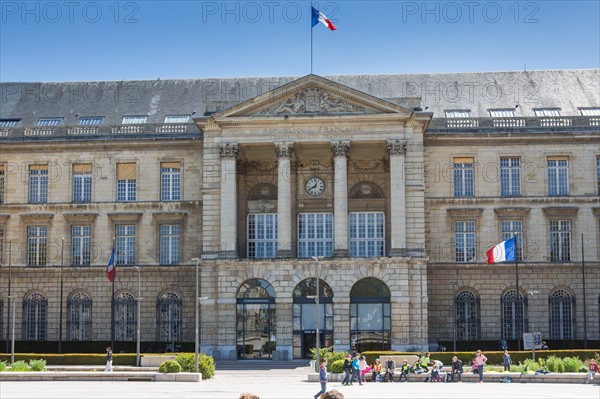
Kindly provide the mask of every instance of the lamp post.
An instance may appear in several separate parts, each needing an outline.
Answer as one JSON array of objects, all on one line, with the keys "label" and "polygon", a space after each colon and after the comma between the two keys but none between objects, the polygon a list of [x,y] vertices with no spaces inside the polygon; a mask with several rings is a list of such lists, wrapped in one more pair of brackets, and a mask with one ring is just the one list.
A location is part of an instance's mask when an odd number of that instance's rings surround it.
[{"label": "lamp post", "polygon": [[320,276],[320,263],[318,258],[313,256],[312,258],[316,263],[317,270],[316,273],[317,277],[316,278],[316,293],[315,297],[316,303],[316,316],[317,320],[316,325],[316,362],[315,367],[317,371],[320,366],[320,286],[319,282]]},{"label": "lamp post", "polygon": [[199,344],[199,268],[200,258],[193,258],[192,261],[195,262],[195,358],[194,367],[195,373],[198,373],[198,360],[199,352],[198,354],[199,348],[198,350]]},{"label": "lamp post", "polygon": [[419,265],[420,285],[420,342],[421,350],[420,348],[421,353],[424,353],[424,321],[423,298],[423,265],[420,261],[416,263]]},{"label": "lamp post", "polygon": [[136,338],[137,342],[136,347],[136,364],[139,368],[141,364],[140,361],[140,326],[141,322],[140,317],[140,309],[141,305],[140,303],[142,299],[141,294],[141,269],[137,266],[133,266],[137,272],[138,278],[138,288],[137,313]]},{"label": "lamp post", "polygon": [[458,287],[458,283],[459,282],[456,281],[452,282],[453,286],[453,299],[452,303],[453,311],[453,352],[457,352],[457,341],[456,320],[456,294]]},{"label": "lamp post", "polygon": [[14,364],[15,344],[15,308],[16,302],[14,297],[10,296],[8,296],[12,303],[12,316],[11,337],[11,364]]},{"label": "lamp post", "polygon": [[58,350],[59,354],[62,353],[63,328],[63,299],[64,281],[63,277],[64,257],[64,236],[61,242],[61,253],[60,276],[60,289],[59,312],[59,337]]}]

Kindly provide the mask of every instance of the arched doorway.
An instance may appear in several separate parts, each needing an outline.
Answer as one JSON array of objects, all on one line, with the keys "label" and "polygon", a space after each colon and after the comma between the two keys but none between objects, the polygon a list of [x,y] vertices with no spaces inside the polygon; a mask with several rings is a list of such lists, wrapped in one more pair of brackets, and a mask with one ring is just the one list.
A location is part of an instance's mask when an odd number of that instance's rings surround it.
[{"label": "arched doorway", "polygon": [[274,333],[274,328],[276,320],[275,292],[270,283],[262,279],[251,279],[242,284],[238,290],[237,299],[236,329],[237,349],[238,359],[270,359],[272,354],[276,347],[276,339]]},{"label": "arched doorway", "polygon": [[390,299],[391,295],[389,289],[385,283],[378,279],[369,277],[359,280],[352,288],[350,294],[350,332],[351,350],[361,352],[369,350],[391,350],[391,306]]},{"label": "arched doorway", "polygon": [[[310,278],[302,281],[296,286],[293,292],[293,344],[294,358],[311,358],[310,350],[316,347],[316,325],[317,321],[316,308],[316,278]],[[319,298],[319,312],[320,348],[333,346],[333,302],[332,304],[333,292],[330,286],[324,281],[320,279],[319,284],[320,295]]]}]

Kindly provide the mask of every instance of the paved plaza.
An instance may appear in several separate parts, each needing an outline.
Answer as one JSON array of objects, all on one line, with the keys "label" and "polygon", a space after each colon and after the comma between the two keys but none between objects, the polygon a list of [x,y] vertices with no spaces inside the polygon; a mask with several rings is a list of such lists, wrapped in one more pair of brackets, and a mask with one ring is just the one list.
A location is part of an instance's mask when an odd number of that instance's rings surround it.
[{"label": "paved plaza", "polygon": [[[213,379],[199,383],[131,382],[0,382],[0,399],[152,399],[167,398],[238,399],[240,392],[250,392],[258,394],[261,399],[310,399],[319,389],[319,384],[306,382],[308,367],[302,367],[289,370],[229,370],[219,371]],[[480,398],[491,399],[522,398],[532,399],[571,398],[600,398],[600,387],[596,385],[570,384],[524,384],[518,383],[502,384],[488,381],[483,384],[469,383],[416,383],[368,383],[361,386],[344,387],[339,383],[330,383],[327,389],[337,389],[344,393],[346,399],[429,398]]]}]

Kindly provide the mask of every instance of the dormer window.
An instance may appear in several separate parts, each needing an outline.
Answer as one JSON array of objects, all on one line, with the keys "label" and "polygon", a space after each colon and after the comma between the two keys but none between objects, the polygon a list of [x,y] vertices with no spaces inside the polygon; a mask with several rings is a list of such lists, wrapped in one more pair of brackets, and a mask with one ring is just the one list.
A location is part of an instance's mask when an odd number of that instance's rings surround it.
[{"label": "dormer window", "polygon": [[165,115],[164,123],[167,124],[183,124],[188,123],[189,119],[189,115],[167,115],[166,117]]},{"label": "dormer window", "polygon": [[445,114],[446,118],[469,118],[471,117],[470,110],[445,110]]},{"label": "dormer window", "polygon": [[489,110],[491,118],[514,118],[515,116],[515,110],[513,109],[491,109]]},{"label": "dormer window", "polygon": [[145,124],[147,120],[147,115],[142,115],[144,116],[123,116],[122,120],[122,124]]},{"label": "dormer window", "polygon": [[534,109],[535,115],[537,117],[559,117],[560,115],[560,109],[558,108],[546,108],[542,109]]},{"label": "dormer window", "polygon": [[94,117],[81,117],[79,120],[79,125],[99,125],[103,123],[104,119],[104,117],[98,116]]},{"label": "dormer window", "polygon": [[45,127],[56,126],[61,125],[63,121],[63,118],[55,117],[51,117],[53,118],[39,118],[37,126],[41,126]]},{"label": "dormer window", "polygon": [[0,128],[13,127],[17,127],[21,121],[21,119],[0,119]]},{"label": "dormer window", "polygon": [[600,116],[600,108],[596,107],[587,107],[585,108],[579,108],[580,111],[582,116]]}]

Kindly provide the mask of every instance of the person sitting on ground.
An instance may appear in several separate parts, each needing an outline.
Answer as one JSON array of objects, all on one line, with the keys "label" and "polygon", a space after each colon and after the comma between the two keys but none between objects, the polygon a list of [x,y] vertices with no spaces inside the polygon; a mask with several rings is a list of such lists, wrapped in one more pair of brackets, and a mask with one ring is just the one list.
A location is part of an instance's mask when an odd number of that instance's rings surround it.
[{"label": "person sitting on ground", "polygon": [[591,359],[589,363],[588,370],[588,378],[587,376],[588,381],[593,380],[594,378],[595,373],[600,373],[600,368],[596,362],[595,359]]},{"label": "person sitting on ground", "polygon": [[404,379],[407,383],[408,381],[407,377],[411,370],[411,369],[409,365],[408,364],[408,360],[406,359],[404,359],[402,363],[401,370],[400,379],[399,377],[399,382],[402,382],[402,378],[404,377]]},{"label": "person sitting on ground", "polygon": [[427,351],[423,357],[421,357],[421,365],[424,371],[424,372],[428,372],[428,367],[430,367],[431,363],[430,357],[430,353],[428,352]]},{"label": "person sitting on ground", "polygon": [[433,365],[432,370],[429,377],[427,377],[426,382],[441,382],[443,381],[443,377],[441,377],[440,372],[440,371],[437,365]]},{"label": "person sitting on ground", "polygon": [[372,375],[372,381],[375,382],[381,382],[381,378],[382,366],[380,359],[376,359],[375,363],[373,364],[371,369]]},{"label": "person sitting on ground", "polygon": [[455,375],[460,383],[461,381],[462,383],[463,363],[463,362],[455,356],[453,356],[452,361],[452,374],[451,381],[455,382]]},{"label": "person sitting on ground", "polygon": [[393,382],[393,377],[396,365],[395,364],[394,360],[390,357],[387,361],[386,368],[386,370],[384,378],[385,381]]},{"label": "person sitting on ground", "polygon": [[256,395],[251,393],[242,393],[239,398],[240,399],[260,399],[259,396]]},{"label": "person sitting on ground", "polygon": [[321,395],[320,399],[344,399],[344,395],[340,392],[336,390],[330,390]]}]

